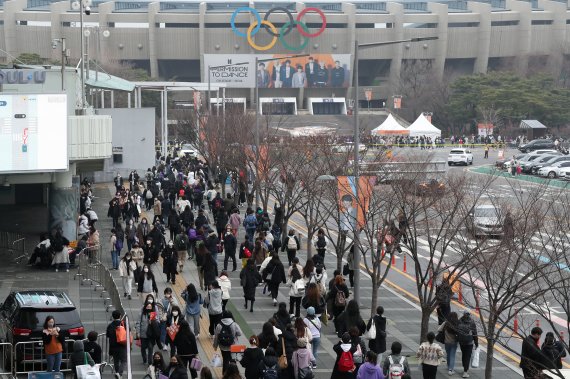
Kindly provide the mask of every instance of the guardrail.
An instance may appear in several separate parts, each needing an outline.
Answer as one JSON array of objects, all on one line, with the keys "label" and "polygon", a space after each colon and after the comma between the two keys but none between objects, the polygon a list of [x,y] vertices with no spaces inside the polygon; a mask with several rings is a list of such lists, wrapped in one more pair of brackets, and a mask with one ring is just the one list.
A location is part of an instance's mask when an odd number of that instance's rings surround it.
[{"label": "guardrail", "polygon": [[14,232],[10,232],[0,231],[0,250],[4,249],[15,255],[13,259],[17,264],[23,259],[27,257],[26,246],[26,238],[23,234]]},{"label": "guardrail", "polygon": [[0,343],[0,375],[11,375],[12,373],[13,348],[12,344],[8,343]]},{"label": "guardrail", "polygon": [[[16,376],[26,374],[33,372],[39,372],[46,371],[46,358],[43,341],[28,341],[26,342],[18,342],[13,347],[13,358],[11,362],[11,372]],[[60,372],[70,372],[69,363],[69,359],[73,350],[73,346],[74,340],[66,340],[66,348],[62,354],[61,367]]]},{"label": "guardrail", "polygon": [[94,259],[93,252],[96,251],[101,257],[101,246],[96,246],[83,249],[76,258],[77,266],[77,273],[74,275],[74,279],[80,278],[82,285],[87,284],[94,287],[94,291],[101,290],[100,296],[104,299],[104,303],[107,312],[112,308],[116,309],[124,314],[124,310],[118,288],[108,268],[100,262]]}]

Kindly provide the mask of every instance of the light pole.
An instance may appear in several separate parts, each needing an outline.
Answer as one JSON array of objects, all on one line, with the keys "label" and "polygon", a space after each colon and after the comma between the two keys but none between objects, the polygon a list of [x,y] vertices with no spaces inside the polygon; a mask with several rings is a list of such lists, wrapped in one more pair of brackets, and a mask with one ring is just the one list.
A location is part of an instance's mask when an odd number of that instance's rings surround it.
[{"label": "light pole", "polygon": [[81,61],[80,68],[81,96],[81,105],[82,113],[86,112],[85,111],[87,102],[85,92],[85,60],[84,31],[84,27],[83,14],[90,15],[91,13],[91,0],[77,0],[72,3],[72,9],[79,10],[80,14],[80,45]]},{"label": "light pole", "polygon": [[[98,81],[98,72],[100,57],[100,34],[102,34],[104,38],[109,38],[110,34],[109,30],[102,30],[102,28],[98,26],[92,26],[94,27],[89,27],[84,31],[84,35],[87,39],[89,41],[89,38],[91,34],[91,28],[95,31],[97,39],[96,42],[96,50],[95,65],[96,67],[95,80]],[[88,44],[89,47],[89,42]]]},{"label": "light pole", "polygon": [[[359,208],[363,207],[359,200],[359,138],[359,121],[358,114],[359,106],[358,102],[359,98],[358,67],[358,54],[360,49],[410,42],[418,42],[438,39],[438,37],[421,37],[408,39],[360,44],[355,39],[354,46],[354,100],[354,146],[353,150],[354,168],[353,168],[355,188],[355,197],[357,200],[357,218]],[[354,250],[353,262],[356,268],[354,271],[354,298],[359,304],[360,298],[360,265],[361,251],[359,238],[358,221],[353,219],[353,242]]]},{"label": "light pole", "polygon": [[58,44],[61,44],[61,88],[63,92],[65,89],[65,67],[66,49],[65,38],[61,37],[63,38],[53,39],[52,42],[52,48],[55,49],[57,48]]},{"label": "light pole", "polygon": [[[256,154],[255,156],[256,160],[255,165],[257,170],[259,166],[260,148],[259,113],[261,112],[261,108],[259,102],[259,85],[257,76],[258,72],[258,67],[259,63],[269,62],[278,60],[305,57],[309,56],[311,54],[298,54],[294,55],[283,56],[278,58],[259,59],[255,55],[255,66],[254,70],[255,76],[255,101],[256,105],[255,110],[255,140]],[[256,210],[259,206],[260,200],[259,179],[256,172],[256,179],[255,181],[256,185],[255,192],[256,196],[255,201]]]}]

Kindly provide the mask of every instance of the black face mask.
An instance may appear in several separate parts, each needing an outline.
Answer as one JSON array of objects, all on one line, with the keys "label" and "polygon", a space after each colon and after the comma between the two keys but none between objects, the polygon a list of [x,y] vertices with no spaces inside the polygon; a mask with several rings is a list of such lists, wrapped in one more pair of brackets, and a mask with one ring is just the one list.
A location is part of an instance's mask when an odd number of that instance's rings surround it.
[{"label": "black face mask", "polygon": [[162,363],[161,359],[155,359],[153,362],[155,366],[159,366],[163,364]]}]

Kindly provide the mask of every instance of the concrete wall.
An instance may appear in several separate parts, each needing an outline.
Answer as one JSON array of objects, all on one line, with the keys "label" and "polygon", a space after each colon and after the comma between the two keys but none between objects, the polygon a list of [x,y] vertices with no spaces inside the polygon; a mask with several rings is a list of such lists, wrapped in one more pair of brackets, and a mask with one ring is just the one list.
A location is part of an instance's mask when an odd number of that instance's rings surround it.
[{"label": "concrete wall", "polygon": [[94,179],[96,182],[111,181],[118,171],[126,179],[130,171],[136,169],[142,177],[147,169],[154,165],[155,149],[155,112],[154,108],[114,108],[112,109],[99,109],[95,112],[100,115],[110,115],[113,121],[112,142],[113,148],[122,147],[123,155],[123,163],[113,163],[113,158],[105,159],[104,167],[104,171],[94,172]]}]

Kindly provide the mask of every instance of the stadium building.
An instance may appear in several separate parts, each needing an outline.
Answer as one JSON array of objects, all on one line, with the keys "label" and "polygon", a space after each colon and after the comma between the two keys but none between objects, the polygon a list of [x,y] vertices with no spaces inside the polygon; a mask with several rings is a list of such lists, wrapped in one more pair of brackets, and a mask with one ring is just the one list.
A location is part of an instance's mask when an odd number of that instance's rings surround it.
[{"label": "stadium building", "polygon": [[[255,80],[259,86],[261,99],[295,99],[295,108],[307,109],[312,99],[338,99],[353,96],[350,92],[355,42],[365,43],[437,36],[437,40],[398,44],[359,50],[360,100],[369,95],[372,101],[386,100],[395,94],[402,69],[410,62],[429,62],[435,76],[440,78],[454,74],[482,73],[505,66],[524,71],[534,65],[560,67],[568,58],[570,42],[570,14],[567,2],[544,0],[521,1],[513,0],[469,1],[462,0],[389,2],[385,1],[262,2],[220,1],[114,1],[86,0],[91,14],[84,17],[86,51],[91,61],[127,61],[147,70],[154,79],[201,82],[226,83],[226,97],[253,105]],[[53,40],[65,38],[70,62],[78,62],[80,55],[80,30],[79,13],[72,1],[28,0],[0,1],[0,58],[8,62],[22,53],[37,53],[42,57],[60,61],[61,52],[54,45]],[[269,60],[282,55],[308,54],[308,56],[289,59]],[[334,108],[323,113],[343,112],[346,107],[342,104]],[[255,69],[255,55],[263,62]],[[223,69],[207,69],[219,65],[229,65]],[[263,19],[263,28],[256,24]]]}]

